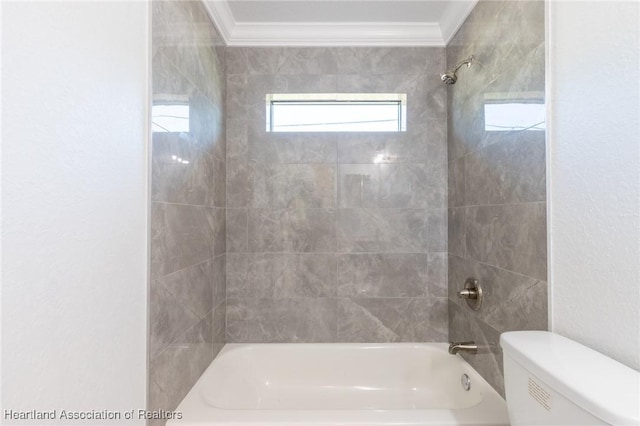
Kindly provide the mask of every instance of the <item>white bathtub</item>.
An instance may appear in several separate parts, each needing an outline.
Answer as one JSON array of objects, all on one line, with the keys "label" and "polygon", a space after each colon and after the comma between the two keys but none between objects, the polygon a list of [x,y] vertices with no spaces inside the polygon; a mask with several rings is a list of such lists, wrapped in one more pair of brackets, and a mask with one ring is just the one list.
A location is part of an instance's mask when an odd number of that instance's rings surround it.
[{"label": "white bathtub", "polygon": [[[182,413],[182,419],[169,421],[169,426],[240,425],[285,425],[289,426],[354,425],[489,425],[496,426],[509,425],[505,401],[461,357],[449,355],[445,344],[227,344],[187,395],[176,410]],[[461,384],[461,374],[467,374],[471,381],[471,390],[465,391]]]}]

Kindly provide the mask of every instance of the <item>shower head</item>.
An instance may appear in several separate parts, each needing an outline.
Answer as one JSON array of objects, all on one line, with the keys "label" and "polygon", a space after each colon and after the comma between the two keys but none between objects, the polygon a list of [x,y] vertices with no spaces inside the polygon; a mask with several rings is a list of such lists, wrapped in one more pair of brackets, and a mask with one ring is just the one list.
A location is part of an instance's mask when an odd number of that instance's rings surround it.
[{"label": "shower head", "polygon": [[452,69],[447,71],[441,75],[441,79],[444,83],[448,85],[454,85],[457,81],[457,77],[456,73],[463,65],[467,65],[467,67],[470,67],[474,58],[475,57],[471,56],[470,57],[462,61],[458,64]]},{"label": "shower head", "polygon": [[441,75],[441,79],[444,83],[448,85],[452,85],[456,83],[457,79],[457,75],[452,71],[447,71],[446,73]]}]

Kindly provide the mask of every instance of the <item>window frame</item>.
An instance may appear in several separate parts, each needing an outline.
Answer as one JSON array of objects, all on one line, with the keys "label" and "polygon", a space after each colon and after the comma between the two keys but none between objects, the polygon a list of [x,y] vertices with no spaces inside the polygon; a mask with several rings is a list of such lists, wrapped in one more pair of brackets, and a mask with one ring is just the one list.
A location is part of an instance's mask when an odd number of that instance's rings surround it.
[{"label": "window frame", "polygon": [[[265,95],[266,109],[266,132],[273,133],[306,133],[315,132],[319,133],[346,132],[364,132],[379,133],[384,132],[393,133],[406,132],[407,102],[407,93],[273,93]],[[343,130],[293,130],[289,131],[275,130],[274,109],[277,105],[290,104],[311,105],[330,104],[332,103],[338,105],[352,105],[356,104],[369,105],[381,104],[397,106],[398,113],[397,118],[397,130]]]}]

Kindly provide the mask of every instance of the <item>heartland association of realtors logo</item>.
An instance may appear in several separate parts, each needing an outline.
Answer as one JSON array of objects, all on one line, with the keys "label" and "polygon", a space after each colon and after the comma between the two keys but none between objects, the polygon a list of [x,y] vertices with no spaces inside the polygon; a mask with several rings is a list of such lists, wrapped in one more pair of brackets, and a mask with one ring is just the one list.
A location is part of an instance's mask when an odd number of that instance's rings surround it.
[{"label": "heartland association of realtors logo", "polygon": [[22,420],[26,421],[37,420],[112,420],[165,420],[182,419],[182,413],[177,411],[157,410],[132,409],[127,411],[99,410],[90,410],[82,411],[61,409],[47,410],[28,410],[24,411],[8,409],[4,409],[4,420]]}]

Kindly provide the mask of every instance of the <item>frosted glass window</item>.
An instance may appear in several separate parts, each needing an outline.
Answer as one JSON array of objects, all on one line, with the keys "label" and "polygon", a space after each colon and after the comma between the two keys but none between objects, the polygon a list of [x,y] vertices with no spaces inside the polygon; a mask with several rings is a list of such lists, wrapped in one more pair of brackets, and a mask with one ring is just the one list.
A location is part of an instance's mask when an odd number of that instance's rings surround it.
[{"label": "frosted glass window", "polygon": [[271,132],[401,132],[406,131],[406,94],[271,94],[266,96],[267,104],[267,115],[266,131]]}]

